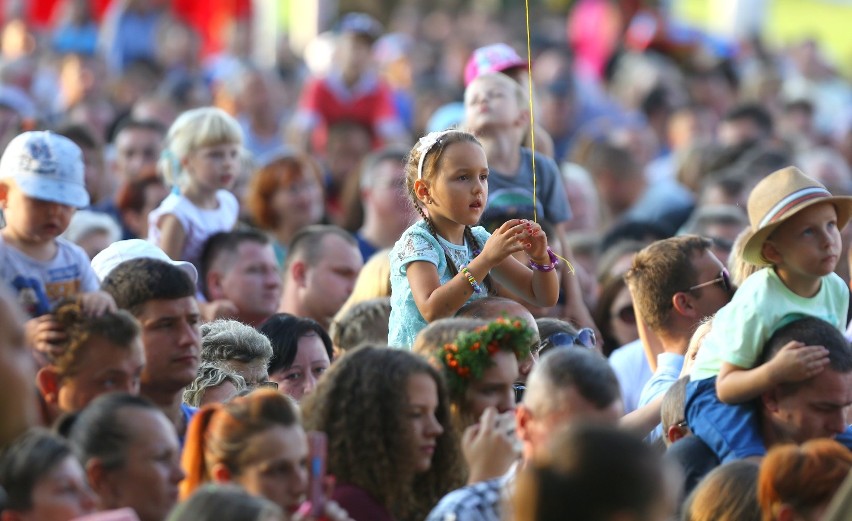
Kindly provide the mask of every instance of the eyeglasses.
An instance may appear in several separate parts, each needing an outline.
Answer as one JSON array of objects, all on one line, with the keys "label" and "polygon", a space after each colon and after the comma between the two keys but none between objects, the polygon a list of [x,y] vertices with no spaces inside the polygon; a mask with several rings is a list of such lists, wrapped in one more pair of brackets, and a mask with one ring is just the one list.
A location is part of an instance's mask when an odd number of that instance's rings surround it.
[{"label": "eyeglasses", "polygon": [[575,334],[564,332],[558,332],[546,338],[542,343],[542,350],[552,347],[570,347],[576,345],[592,349],[596,346],[596,337],[593,329],[587,328],[582,328]]},{"label": "eyeglasses", "polygon": [[720,276],[716,278],[706,282],[691,287],[686,291],[691,291],[716,284],[720,283],[725,291],[729,293],[733,293],[733,288],[731,283],[730,276],[728,270],[723,268],[720,273]]},{"label": "eyeglasses", "polygon": [[631,303],[621,308],[614,314],[618,319],[627,324],[633,325],[636,324],[636,319],[634,307]]}]

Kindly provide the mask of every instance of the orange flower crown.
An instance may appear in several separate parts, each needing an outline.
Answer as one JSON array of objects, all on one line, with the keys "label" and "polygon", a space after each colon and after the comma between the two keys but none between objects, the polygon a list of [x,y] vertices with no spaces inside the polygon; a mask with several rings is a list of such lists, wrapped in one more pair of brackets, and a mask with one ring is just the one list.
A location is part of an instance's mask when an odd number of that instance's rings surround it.
[{"label": "orange flower crown", "polygon": [[433,360],[442,368],[448,384],[454,394],[464,393],[470,380],[481,378],[484,371],[494,365],[492,358],[497,351],[508,351],[508,346],[519,361],[529,356],[533,333],[523,320],[516,317],[501,317],[490,323],[468,332],[463,332],[458,335],[454,343],[448,343],[435,353]]}]

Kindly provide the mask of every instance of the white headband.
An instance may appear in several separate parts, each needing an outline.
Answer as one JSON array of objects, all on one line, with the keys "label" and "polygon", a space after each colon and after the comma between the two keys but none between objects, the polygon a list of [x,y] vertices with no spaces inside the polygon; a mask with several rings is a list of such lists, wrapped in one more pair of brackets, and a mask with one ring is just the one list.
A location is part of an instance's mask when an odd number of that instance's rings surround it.
[{"label": "white headband", "polygon": [[418,175],[418,179],[422,179],[423,171],[422,172],[425,157],[434,145],[445,135],[450,132],[456,131],[456,129],[447,129],[449,130],[431,132],[428,134],[420,138],[415,148],[420,154],[417,173]]}]

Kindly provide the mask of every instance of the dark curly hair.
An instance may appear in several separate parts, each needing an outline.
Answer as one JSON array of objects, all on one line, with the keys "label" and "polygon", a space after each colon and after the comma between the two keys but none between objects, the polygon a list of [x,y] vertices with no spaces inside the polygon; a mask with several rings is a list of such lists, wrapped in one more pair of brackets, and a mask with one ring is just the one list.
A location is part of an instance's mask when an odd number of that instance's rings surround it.
[{"label": "dark curly hair", "polygon": [[80,353],[93,337],[102,338],[119,347],[129,349],[136,337],[140,335],[141,330],[138,322],[130,313],[124,310],[118,310],[114,312],[108,312],[96,317],[86,316],[80,304],[75,301],[61,301],[53,311],[54,318],[66,335],[66,339],[61,346],[61,351],[51,356],[51,362],[61,376],[71,376],[76,370],[81,357]]},{"label": "dark curly hair", "polygon": [[[460,464],[462,460],[456,435],[451,423],[449,401],[445,385],[439,373],[424,359],[407,351],[382,347],[364,346],[355,349],[333,364],[314,392],[302,402],[306,429],[324,431],[328,437],[328,471],[341,482],[359,486],[381,503],[399,520],[422,520],[444,494],[462,485]],[[437,383],[439,399],[435,414],[444,431],[437,439],[431,469],[417,476],[414,463],[408,455],[412,433],[408,430],[406,386],[409,378],[416,374],[427,374]]]}]

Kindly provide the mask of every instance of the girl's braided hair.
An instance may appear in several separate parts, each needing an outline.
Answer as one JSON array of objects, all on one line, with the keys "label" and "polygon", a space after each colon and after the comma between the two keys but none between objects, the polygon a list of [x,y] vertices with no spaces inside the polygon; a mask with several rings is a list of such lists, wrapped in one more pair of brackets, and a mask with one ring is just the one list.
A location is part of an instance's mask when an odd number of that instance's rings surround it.
[{"label": "girl's braided hair", "polygon": [[[412,204],[427,226],[430,232],[439,241],[439,235],[432,221],[424,209],[415,192],[414,186],[419,177],[418,169],[421,162],[421,155],[425,154],[422,163],[422,179],[431,183],[437,178],[441,158],[445,149],[453,143],[469,142],[482,146],[473,134],[459,130],[448,130],[441,134],[433,145],[422,151],[420,142],[412,149],[406,158],[405,165],[405,175],[406,191]],[[465,225],[464,234],[466,241],[473,249],[473,256],[476,257],[485,245],[479,243],[470,226]],[[450,257],[446,250],[443,251],[452,277],[458,274],[458,268]],[[483,283],[489,294],[494,294],[492,280],[490,274],[484,278]]]}]

